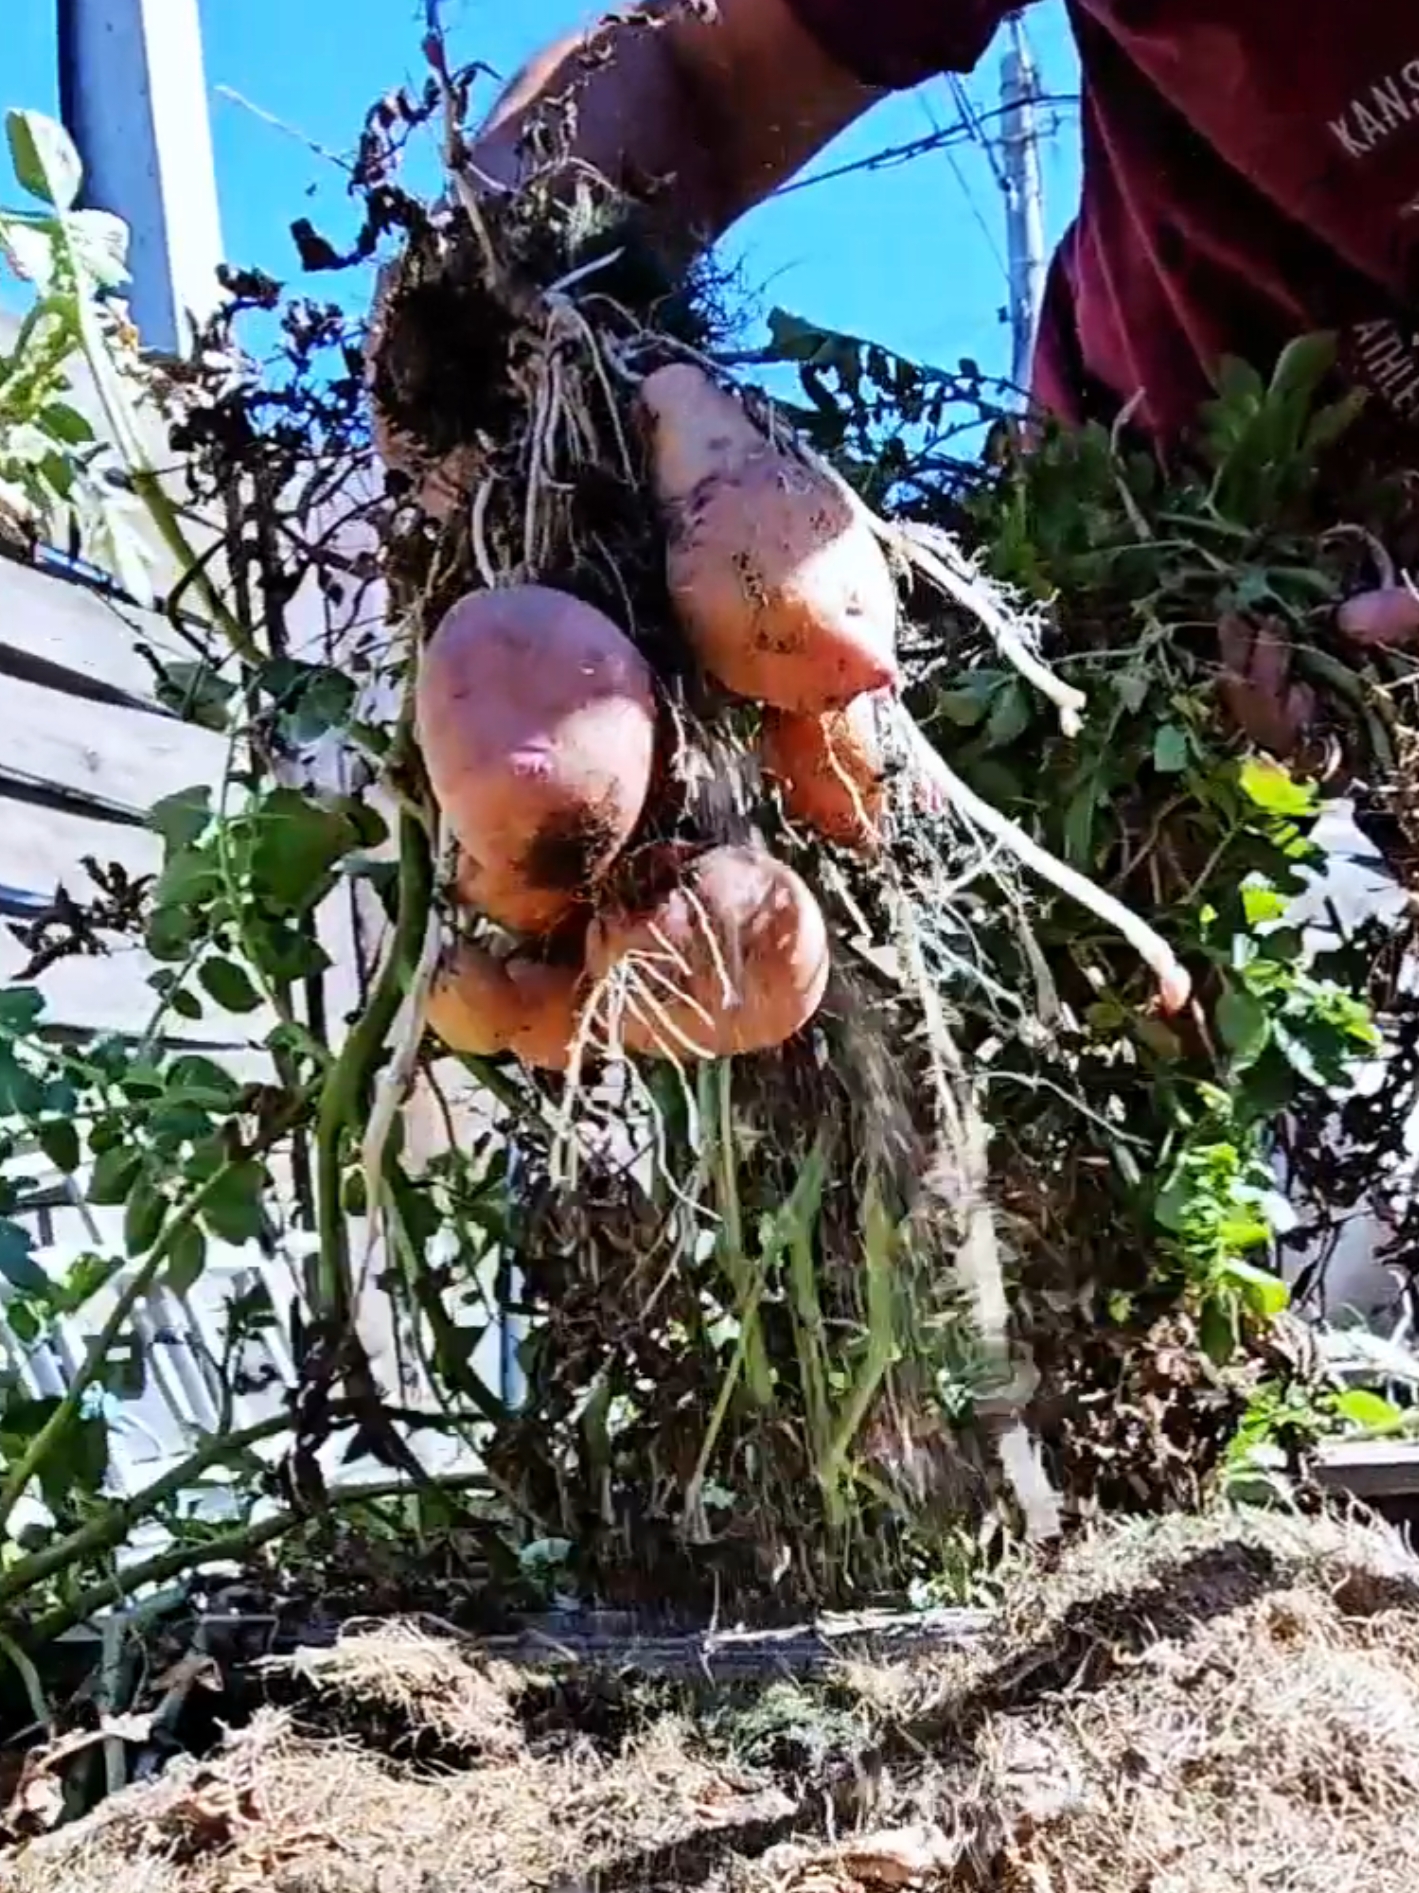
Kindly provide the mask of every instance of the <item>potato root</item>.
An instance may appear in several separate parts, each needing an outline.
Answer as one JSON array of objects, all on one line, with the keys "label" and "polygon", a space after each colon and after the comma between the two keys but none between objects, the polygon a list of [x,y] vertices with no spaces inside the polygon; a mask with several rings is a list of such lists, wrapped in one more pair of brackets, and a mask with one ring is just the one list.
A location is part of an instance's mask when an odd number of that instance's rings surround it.
[{"label": "potato root", "polygon": [[501,955],[463,940],[444,958],[429,994],[426,1023],[451,1051],[481,1058],[511,1053],[530,1068],[564,1072],[570,1061],[570,1048],[576,1036],[583,975],[581,965],[539,960],[524,954]]},{"label": "potato root", "polygon": [[674,844],[650,851],[634,864],[640,884],[622,904],[606,906],[593,921],[587,937],[587,968],[594,981],[615,987],[620,1038],[628,1051],[669,1058],[726,1056],[776,1048],[805,1026],[820,1006],[831,970],[827,926],[815,896],[797,874],[762,850],[732,845],[700,851]]},{"label": "potato root", "polygon": [[844,706],[861,694],[896,684],[897,595],[893,575],[873,532],[834,484],[805,462],[775,446],[753,425],[737,401],[697,368],[679,363],[651,374],[640,393],[650,432],[653,478],[667,533],[667,577],[679,619],[702,667],[730,692],[786,710],[816,715]]},{"label": "potato root", "polygon": [[534,934],[551,933],[586,898],[630,839],[646,802],[654,761],[657,711],[651,671],[632,644],[607,617],[575,599],[545,587],[525,586],[468,595],[448,612],[423,653],[417,683],[416,728],[433,792],[461,848],[460,893],[502,927]]}]

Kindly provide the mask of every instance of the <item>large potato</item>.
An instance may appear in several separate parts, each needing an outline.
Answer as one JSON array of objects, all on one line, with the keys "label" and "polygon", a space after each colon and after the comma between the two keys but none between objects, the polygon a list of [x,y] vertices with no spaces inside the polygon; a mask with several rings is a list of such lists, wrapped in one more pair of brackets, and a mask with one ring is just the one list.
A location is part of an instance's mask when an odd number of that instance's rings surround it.
[{"label": "large potato", "polygon": [[786,710],[816,714],[844,706],[862,693],[896,684],[897,590],[884,554],[870,528],[827,477],[775,446],[751,423],[738,402],[695,367],[676,365],[656,371],[644,384],[640,398],[649,423],[654,483],[667,530],[667,578],[679,619],[703,668],[733,693]]},{"label": "large potato", "polygon": [[822,1001],[831,966],[827,928],[816,898],[797,874],[762,850],[724,845],[701,853],[671,845],[634,862],[640,883],[633,898],[603,909],[592,922],[586,945],[587,970],[595,982],[617,974],[613,985],[626,999],[620,1035],[630,1051],[675,1058],[723,1056],[767,1050],[781,1045],[810,1021]]},{"label": "large potato", "polygon": [[546,587],[524,586],[468,595],[449,611],[423,653],[417,684],[417,733],[434,794],[461,847],[460,893],[492,919],[517,932],[550,933],[586,898],[631,836],[644,808],[654,762],[656,711],[651,670],[612,621],[584,603]]}]

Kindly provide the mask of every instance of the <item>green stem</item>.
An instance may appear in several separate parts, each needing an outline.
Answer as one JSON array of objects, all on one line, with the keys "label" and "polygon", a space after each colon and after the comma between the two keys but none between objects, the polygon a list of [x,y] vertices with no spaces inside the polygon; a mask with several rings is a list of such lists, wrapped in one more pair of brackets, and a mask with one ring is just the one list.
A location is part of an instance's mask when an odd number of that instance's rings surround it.
[{"label": "green stem", "polygon": [[90,1346],[81,1367],[54,1412],[35,1435],[0,1492],[0,1537],[15,1507],[46,1458],[78,1414],[85,1394],[104,1366],[127,1321],[166,1263],[177,1240],[195,1223],[207,1201],[227,1179],[234,1165],[230,1159],[199,1186],[169,1221],[150,1253],[119,1295],[105,1324]]},{"label": "green stem", "polygon": [[[128,1567],[63,1604],[28,1628],[19,1640],[22,1649],[40,1649],[102,1609],[114,1607],[147,1585],[160,1584],[210,1565],[241,1561],[312,1518],[309,1512],[286,1511],[197,1545],[175,1546],[139,1564]],[[417,1496],[417,1488],[408,1480],[389,1480],[330,1494],[327,1508],[340,1509],[384,1499]],[[429,1489],[447,1491],[474,1490],[488,1486],[486,1475],[479,1473],[449,1475],[431,1480]]]},{"label": "green stem", "polygon": [[351,1030],[324,1084],[316,1132],[316,1193],[320,1243],[316,1306],[319,1315],[342,1324],[349,1317],[353,1296],[341,1190],[342,1152],[346,1135],[357,1127],[368,1106],[370,1085],[398,1011],[410,971],[419,955],[433,892],[433,863],[427,832],[416,816],[406,810],[400,817],[400,858],[397,917],[389,952],[363,1014]]},{"label": "green stem", "polygon": [[168,1499],[181,1495],[210,1469],[293,1427],[293,1415],[284,1413],[238,1432],[215,1435],[177,1466],[129,1498],[112,1502],[100,1514],[66,1537],[15,1563],[0,1576],[0,1604],[35,1587],[84,1558],[110,1549],[124,1541],[136,1525],[158,1510]]}]

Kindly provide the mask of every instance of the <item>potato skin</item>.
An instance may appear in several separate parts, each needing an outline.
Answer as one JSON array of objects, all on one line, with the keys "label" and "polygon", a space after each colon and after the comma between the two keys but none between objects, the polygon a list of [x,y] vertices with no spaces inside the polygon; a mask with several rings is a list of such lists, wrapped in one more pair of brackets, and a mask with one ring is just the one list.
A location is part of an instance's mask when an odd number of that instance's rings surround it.
[{"label": "potato skin", "polygon": [[816,715],[846,705],[860,694],[896,684],[897,591],[889,565],[873,533],[828,478],[773,444],[749,421],[739,404],[697,369],[676,365],[648,377],[640,396],[650,427],[654,478],[667,532],[667,579],[679,619],[704,670],[734,694],[787,710]]},{"label": "potato skin", "polygon": [[[684,1058],[738,1055],[777,1048],[804,1027],[820,1006],[831,969],[827,926],[815,896],[796,873],[761,849],[723,845],[700,853],[672,845],[653,854],[641,891],[620,905],[604,907],[593,921],[586,942],[587,969],[596,982],[627,961],[633,1000],[642,988],[660,1010],[627,1008],[621,1034],[628,1050],[648,1055]],[[656,969],[636,978],[637,959]]]},{"label": "potato skin", "polygon": [[541,935],[555,929],[593,889],[631,837],[646,803],[655,755],[656,707],[651,670],[623,633],[596,609],[548,587],[524,586],[468,595],[446,614],[423,653],[416,691],[416,729],[433,792],[461,847],[460,892],[490,918],[513,930]]},{"label": "potato skin", "polygon": [[1374,647],[1407,648],[1419,642],[1419,593],[1404,584],[1358,594],[1348,599],[1338,608],[1337,623],[1342,634],[1359,645]]},{"label": "potato skin", "polygon": [[864,695],[843,709],[818,717],[768,709],[763,716],[760,741],[761,762],[766,776],[780,785],[788,817],[842,847],[867,854],[876,850],[880,841],[880,827],[886,801],[883,758],[875,724],[875,698]]},{"label": "potato skin", "polygon": [[578,1028],[584,969],[578,964],[544,961],[518,954],[503,957],[463,940],[444,957],[430,994],[426,1024],[450,1050],[470,1056],[489,1057],[511,1052],[530,1068],[564,1072],[570,1061],[570,1049]]}]

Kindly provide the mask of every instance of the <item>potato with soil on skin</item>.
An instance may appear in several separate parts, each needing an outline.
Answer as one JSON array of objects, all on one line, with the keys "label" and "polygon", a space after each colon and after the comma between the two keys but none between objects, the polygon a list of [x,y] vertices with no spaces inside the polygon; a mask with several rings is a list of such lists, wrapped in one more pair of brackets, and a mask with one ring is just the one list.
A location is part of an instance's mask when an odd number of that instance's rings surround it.
[{"label": "potato with soil on skin", "polygon": [[605,906],[592,921],[586,944],[586,966],[594,983],[620,974],[626,1005],[618,1015],[621,1039],[628,1051],[671,1058],[729,1056],[773,1049],[790,1039],[812,1019],[824,997],[830,970],[830,946],[824,916],[811,890],[794,871],[761,849],[725,845],[700,852],[682,843],[650,848],[628,866],[638,885],[619,904]]},{"label": "potato with soil on skin", "polygon": [[[787,816],[842,848],[873,854],[881,844],[881,824],[887,808],[888,766],[884,755],[879,718],[891,708],[891,699],[876,693],[858,698],[844,709],[817,718],[769,709],[764,712],[760,736],[760,760],[765,776],[780,787]],[[911,772],[910,801],[920,812],[940,816],[948,805],[940,786],[919,768]]]},{"label": "potato with soil on skin", "polygon": [[738,402],[696,367],[676,365],[656,371],[643,384],[640,401],[649,424],[653,478],[667,533],[667,577],[678,617],[702,667],[729,691],[781,709],[818,715],[898,680],[895,646],[898,602],[893,574],[871,529],[827,477],[773,444],[751,422]]},{"label": "potato with soil on skin", "polygon": [[552,933],[590,893],[632,836],[647,799],[655,754],[656,704],[651,670],[622,632],[599,611],[557,590],[530,585],[468,595],[448,612],[422,654],[416,692],[416,732],[435,797],[461,847],[460,893],[484,914],[513,932]]},{"label": "potato with soil on skin", "polygon": [[859,852],[874,852],[880,844],[880,827],[886,804],[886,773],[876,726],[877,699],[864,695],[842,710],[818,717],[767,709],[762,719],[759,754],[765,775],[780,786],[787,816],[839,846]]},{"label": "potato with soil on skin", "polygon": [[541,960],[523,953],[500,955],[485,947],[461,940],[444,958],[431,990],[426,1015],[427,1026],[450,1050],[467,1056],[488,1057],[511,1053],[529,1068],[566,1071],[578,1028],[584,976],[582,963],[566,960]]}]

